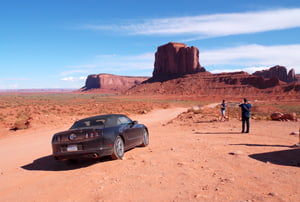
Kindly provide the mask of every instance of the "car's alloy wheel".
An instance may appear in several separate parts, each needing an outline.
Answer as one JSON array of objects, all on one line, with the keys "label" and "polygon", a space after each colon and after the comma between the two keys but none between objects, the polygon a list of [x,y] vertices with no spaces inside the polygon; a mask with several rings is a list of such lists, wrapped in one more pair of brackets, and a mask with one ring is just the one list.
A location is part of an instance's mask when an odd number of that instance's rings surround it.
[{"label": "car's alloy wheel", "polygon": [[113,151],[112,158],[115,159],[122,159],[124,154],[124,143],[121,137],[119,135],[114,142]]},{"label": "car's alloy wheel", "polygon": [[144,147],[148,145],[149,143],[149,135],[146,129],[144,129],[143,136],[143,141],[141,145],[142,146]]}]

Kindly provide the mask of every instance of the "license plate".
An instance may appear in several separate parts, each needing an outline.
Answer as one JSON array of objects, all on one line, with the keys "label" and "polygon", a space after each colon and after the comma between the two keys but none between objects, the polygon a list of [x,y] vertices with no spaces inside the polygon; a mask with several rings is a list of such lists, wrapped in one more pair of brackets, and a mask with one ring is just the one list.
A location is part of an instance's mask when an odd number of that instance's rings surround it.
[{"label": "license plate", "polygon": [[67,151],[78,151],[78,149],[77,145],[68,145],[67,147]]}]

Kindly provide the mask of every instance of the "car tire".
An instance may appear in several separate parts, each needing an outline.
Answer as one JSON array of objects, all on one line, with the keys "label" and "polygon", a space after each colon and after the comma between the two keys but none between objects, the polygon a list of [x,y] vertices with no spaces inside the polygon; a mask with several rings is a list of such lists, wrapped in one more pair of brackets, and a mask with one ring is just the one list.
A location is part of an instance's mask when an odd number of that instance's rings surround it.
[{"label": "car tire", "polygon": [[114,159],[122,159],[124,155],[124,143],[123,139],[119,136],[118,135],[114,142],[113,148],[113,152],[111,156],[113,160]]},{"label": "car tire", "polygon": [[142,147],[146,147],[149,143],[149,135],[147,130],[145,128],[143,131],[143,140],[141,145]]}]

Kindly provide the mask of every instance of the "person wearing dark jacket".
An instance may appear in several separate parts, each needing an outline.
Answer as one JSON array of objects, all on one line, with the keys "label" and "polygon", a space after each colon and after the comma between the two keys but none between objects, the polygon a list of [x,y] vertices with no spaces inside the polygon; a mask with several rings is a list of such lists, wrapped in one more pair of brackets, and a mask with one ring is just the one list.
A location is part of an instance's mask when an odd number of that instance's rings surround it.
[{"label": "person wearing dark jacket", "polygon": [[[249,133],[250,131],[250,108],[253,106],[249,103],[248,102],[247,98],[244,98],[244,103],[240,104],[239,107],[241,107],[242,123],[242,133]],[[246,131],[245,128],[245,124],[246,126]]]}]

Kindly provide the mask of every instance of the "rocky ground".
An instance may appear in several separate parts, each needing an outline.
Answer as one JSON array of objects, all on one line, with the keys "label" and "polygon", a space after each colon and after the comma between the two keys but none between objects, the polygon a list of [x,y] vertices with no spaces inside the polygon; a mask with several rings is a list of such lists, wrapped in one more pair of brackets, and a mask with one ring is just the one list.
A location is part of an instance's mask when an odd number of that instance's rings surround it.
[{"label": "rocky ground", "polygon": [[181,107],[159,102],[155,104],[141,103],[139,107],[143,111],[129,110],[121,100],[108,101],[111,105],[120,107],[118,111],[125,111],[131,118],[148,125],[150,133],[150,145],[145,148],[136,148],[126,152],[123,160],[112,160],[105,158],[98,160],[83,160],[75,164],[68,164],[61,162],[56,162],[51,156],[51,138],[54,133],[68,128],[75,119],[85,116],[84,111],[86,101],[94,106],[101,104],[94,100],[86,99],[82,101],[82,106],[75,109],[70,105],[68,109],[50,99],[43,97],[38,100],[47,103],[45,110],[55,107],[47,117],[40,106],[40,115],[33,109],[40,105],[30,106],[31,126],[27,129],[12,131],[7,130],[14,122],[8,114],[19,114],[12,111],[8,112],[9,107],[4,108],[2,103],[1,113],[4,117],[1,122],[0,151],[1,164],[0,171],[0,189],[1,201],[300,201],[300,149],[293,146],[299,141],[298,134],[299,122],[284,122],[261,119],[251,120],[251,134],[241,134],[241,123],[238,117],[230,116],[228,121],[218,122],[218,104],[212,103],[200,107],[198,111],[192,111],[187,107]]}]

